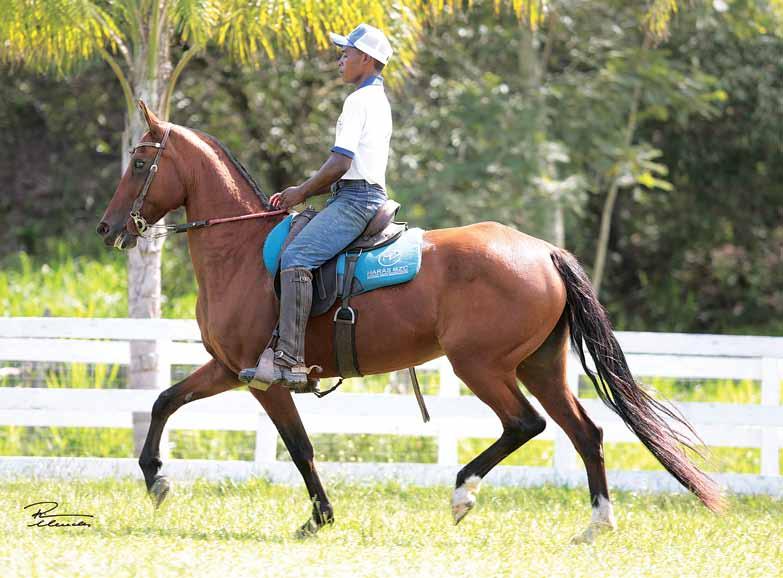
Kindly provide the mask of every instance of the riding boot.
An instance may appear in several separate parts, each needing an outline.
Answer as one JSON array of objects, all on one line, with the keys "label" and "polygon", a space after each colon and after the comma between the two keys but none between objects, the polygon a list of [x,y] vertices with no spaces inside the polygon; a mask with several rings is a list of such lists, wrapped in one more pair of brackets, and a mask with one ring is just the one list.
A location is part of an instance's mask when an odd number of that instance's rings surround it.
[{"label": "riding boot", "polygon": [[[278,383],[295,391],[308,391],[307,377],[310,370],[304,363],[304,342],[307,322],[309,317],[312,303],[312,273],[303,267],[281,271],[281,288],[280,311],[278,328],[279,334],[275,351],[268,347],[260,356],[257,367],[242,370],[239,375],[240,380],[265,391],[272,383]],[[260,382],[267,387],[255,386],[252,382]]]},{"label": "riding boot", "polygon": [[309,368],[305,365],[305,335],[312,304],[312,274],[308,269],[302,268],[286,269],[281,272],[281,297],[279,327],[279,337],[274,355],[274,364],[281,375],[280,384],[295,391],[307,389]]}]

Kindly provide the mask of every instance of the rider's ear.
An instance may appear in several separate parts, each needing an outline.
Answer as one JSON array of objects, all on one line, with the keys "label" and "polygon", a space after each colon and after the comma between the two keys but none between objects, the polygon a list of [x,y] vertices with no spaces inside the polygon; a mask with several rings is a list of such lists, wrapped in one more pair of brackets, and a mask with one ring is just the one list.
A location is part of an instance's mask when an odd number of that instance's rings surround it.
[{"label": "rider's ear", "polygon": [[143,115],[151,133],[155,136],[161,137],[163,133],[162,122],[151,110],[150,112],[143,100],[139,99],[138,104],[139,108]]}]

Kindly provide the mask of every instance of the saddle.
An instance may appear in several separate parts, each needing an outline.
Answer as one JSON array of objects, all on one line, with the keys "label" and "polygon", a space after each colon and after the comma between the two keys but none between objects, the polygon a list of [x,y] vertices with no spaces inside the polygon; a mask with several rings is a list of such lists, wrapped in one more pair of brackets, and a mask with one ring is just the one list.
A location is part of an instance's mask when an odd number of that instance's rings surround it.
[{"label": "saddle", "polygon": [[[310,317],[316,317],[324,314],[331,309],[343,289],[347,255],[358,255],[362,261],[376,250],[395,243],[408,231],[407,223],[393,221],[401,205],[395,201],[388,199],[368,224],[364,231],[339,254],[313,272],[313,299]],[[273,230],[268,237],[264,247],[264,261],[268,270],[275,272],[275,293],[280,298],[280,282],[279,259],[281,254],[305,226],[318,214],[316,210],[310,208],[283,220]],[[391,274],[382,275],[382,272],[376,272],[379,282],[366,279],[362,280],[362,275],[352,276],[351,283],[348,289],[350,297],[381,287],[405,282],[413,278],[418,271],[421,259],[412,255],[413,259],[419,261],[414,270],[399,268]],[[381,267],[390,261],[387,255],[380,262]],[[417,235],[409,240],[415,242]],[[411,250],[410,242],[405,246]],[[416,228],[410,232],[421,231]]]}]

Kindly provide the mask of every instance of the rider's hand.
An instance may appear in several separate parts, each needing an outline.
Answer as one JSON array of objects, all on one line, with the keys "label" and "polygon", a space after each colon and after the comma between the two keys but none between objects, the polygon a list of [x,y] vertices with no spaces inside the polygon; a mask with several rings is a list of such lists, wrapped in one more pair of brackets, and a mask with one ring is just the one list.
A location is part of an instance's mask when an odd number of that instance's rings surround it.
[{"label": "rider's hand", "polygon": [[271,197],[270,202],[275,209],[288,209],[306,200],[306,196],[299,186],[290,186],[283,191],[275,194]]}]

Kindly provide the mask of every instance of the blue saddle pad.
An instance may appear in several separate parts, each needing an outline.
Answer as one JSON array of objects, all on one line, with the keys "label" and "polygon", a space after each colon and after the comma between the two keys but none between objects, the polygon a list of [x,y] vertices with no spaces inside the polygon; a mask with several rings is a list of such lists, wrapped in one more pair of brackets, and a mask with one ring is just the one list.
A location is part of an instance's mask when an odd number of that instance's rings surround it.
[{"label": "blue saddle pad", "polygon": [[[356,267],[353,283],[352,296],[379,288],[404,283],[413,279],[421,268],[421,251],[423,230],[419,228],[406,230],[396,241],[388,245],[362,253]],[[274,228],[267,237],[263,249],[263,259],[265,267],[275,275],[279,269],[281,248],[290,230],[293,215],[289,215]],[[345,253],[341,253],[337,259],[337,274],[340,285],[345,271]]]}]

